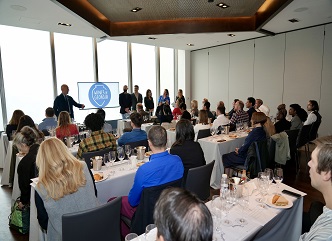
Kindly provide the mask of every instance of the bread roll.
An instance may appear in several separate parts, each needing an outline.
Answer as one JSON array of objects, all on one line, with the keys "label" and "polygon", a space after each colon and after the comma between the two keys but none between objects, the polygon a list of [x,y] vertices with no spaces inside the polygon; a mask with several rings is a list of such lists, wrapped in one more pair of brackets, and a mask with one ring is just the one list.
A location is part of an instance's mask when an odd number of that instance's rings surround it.
[{"label": "bread roll", "polygon": [[103,179],[103,176],[101,174],[95,173],[93,176],[95,181],[99,181]]},{"label": "bread roll", "polygon": [[272,204],[275,204],[279,198],[281,196],[279,195],[274,195],[272,199]]}]

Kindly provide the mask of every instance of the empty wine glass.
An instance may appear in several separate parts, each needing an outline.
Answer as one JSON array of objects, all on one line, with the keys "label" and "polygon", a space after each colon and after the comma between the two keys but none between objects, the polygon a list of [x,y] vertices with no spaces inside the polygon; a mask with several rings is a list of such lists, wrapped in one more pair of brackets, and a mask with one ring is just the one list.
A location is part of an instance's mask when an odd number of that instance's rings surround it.
[{"label": "empty wine glass", "polygon": [[264,202],[264,198],[267,194],[268,187],[269,185],[269,181],[268,177],[265,172],[259,172],[258,175],[257,182],[260,194],[261,194],[261,198],[256,198],[256,201],[260,203]]},{"label": "empty wine glass", "polygon": [[111,163],[111,166],[113,166],[116,159],[116,151],[111,151],[107,154],[109,155],[109,159]]},{"label": "empty wine glass", "polygon": [[221,214],[225,217],[223,218],[222,219],[221,224],[225,226],[230,226],[232,225],[232,221],[227,218],[229,211],[233,205],[233,201],[232,203],[229,198],[227,198],[230,194],[230,193],[229,189],[226,193],[226,199],[222,199],[221,202]]},{"label": "empty wine glass", "polygon": [[274,180],[277,184],[277,191],[278,195],[280,193],[279,190],[279,186],[283,179],[283,169],[281,168],[275,168],[274,171],[274,176],[273,178]]},{"label": "empty wine glass", "polygon": [[127,236],[126,234],[125,241],[129,241],[134,239],[138,237],[139,236],[135,233],[129,233]]},{"label": "empty wine glass", "polygon": [[150,224],[146,226],[145,233],[145,238],[147,241],[147,236],[151,230],[152,230],[157,227],[156,226],[155,224]]},{"label": "empty wine glass", "polygon": [[125,152],[128,160],[130,160],[130,158],[129,158],[131,154],[131,152],[132,150],[130,145],[125,145]]},{"label": "empty wine glass", "polygon": [[265,171],[267,178],[268,176],[269,182],[270,186],[271,185],[273,181],[273,175],[274,177],[273,172],[273,170],[269,168],[265,168],[264,173]]},{"label": "empty wine glass", "polygon": [[106,167],[108,169],[111,163],[110,164],[110,159],[108,154],[106,153],[105,152],[103,160]]},{"label": "empty wine glass", "polygon": [[124,157],[124,151],[123,147],[118,147],[117,150],[118,155],[118,159],[121,161],[123,161]]},{"label": "empty wine glass", "polygon": [[244,124],[241,123],[236,123],[236,132],[238,132],[242,129],[242,125]]},{"label": "empty wine glass", "polygon": [[213,127],[211,127],[210,130],[211,136],[214,136],[216,132],[216,129]]},{"label": "empty wine glass", "polygon": [[[242,214],[245,213],[243,212],[249,208],[249,196],[242,196],[242,197],[239,201],[239,203],[242,208]],[[241,225],[245,225],[249,222],[243,217],[236,219],[236,222]]]}]

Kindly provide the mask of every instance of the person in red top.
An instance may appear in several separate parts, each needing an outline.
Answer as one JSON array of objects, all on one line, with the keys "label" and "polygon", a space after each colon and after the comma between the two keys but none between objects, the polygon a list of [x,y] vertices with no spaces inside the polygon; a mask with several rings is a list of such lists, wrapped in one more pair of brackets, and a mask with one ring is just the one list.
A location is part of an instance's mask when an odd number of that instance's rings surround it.
[{"label": "person in red top", "polygon": [[175,120],[179,119],[178,118],[178,116],[182,115],[182,113],[179,107],[180,105],[180,103],[182,103],[181,99],[178,99],[175,103],[175,107],[172,112],[173,118]]},{"label": "person in red top", "polygon": [[66,137],[79,134],[77,126],[75,124],[71,124],[70,116],[68,112],[66,111],[61,111],[58,118],[58,126],[56,129],[56,137],[60,139],[62,139],[65,137]]}]

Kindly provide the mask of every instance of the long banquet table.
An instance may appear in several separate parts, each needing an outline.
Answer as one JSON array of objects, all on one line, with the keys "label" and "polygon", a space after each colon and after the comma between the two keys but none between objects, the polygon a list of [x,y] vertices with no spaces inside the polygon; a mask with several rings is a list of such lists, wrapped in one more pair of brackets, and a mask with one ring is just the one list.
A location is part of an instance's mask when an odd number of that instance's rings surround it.
[{"label": "long banquet table", "polygon": [[[280,190],[286,189],[298,193],[302,196],[298,199],[291,196],[285,195],[286,198],[294,204],[290,209],[280,209],[269,206],[265,204],[261,205],[255,200],[259,192],[253,188],[249,200],[249,207],[243,211],[239,203],[232,207],[227,215],[227,219],[232,222],[232,226],[225,226],[222,224],[222,220],[226,218],[224,215],[221,216],[221,222],[214,222],[214,240],[220,241],[224,240],[229,241],[245,241],[253,240],[257,241],[276,240],[291,241],[298,240],[301,234],[302,224],[303,198],[306,194],[284,184],[280,184]],[[152,241],[156,240],[156,228],[147,235],[145,239],[144,234],[134,241],[142,240]],[[211,209],[211,201],[206,204],[213,216],[218,215],[221,213],[220,209]],[[249,222],[242,226],[237,224],[236,219],[244,217]],[[275,183],[269,191],[270,196],[275,190]],[[221,231],[215,230],[217,225]]]},{"label": "long banquet table", "polygon": [[[245,132],[236,133],[238,138],[230,138],[229,135],[222,134],[199,139],[198,141],[204,153],[204,156],[207,164],[215,160],[214,167],[211,176],[210,186],[216,189],[220,189],[220,183],[221,177],[224,172],[224,168],[222,162],[222,155],[234,151],[236,147],[241,147],[245,140],[247,133]],[[226,140],[222,142],[217,142],[221,140]]]},{"label": "long banquet table", "polygon": [[[128,162],[126,161],[122,163],[115,163],[114,166],[107,168],[103,166],[101,171],[96,172],[103,172],[104,177],[108,177],[104,181],[96,182],[96,186],[98,195],[98,199],[101,205],[107,202],[109,198],[114,197],[123,196],[127,196],[133,184],[135,175],[137,170],[136,162],[136,156],[131,156],[132,164],[128,166]],[[38,180],[36,177],[31,185],[32,186],[31,190],[30,213],[30,225],[29,240],[40,241],[45,241],[45,234],[38,224],[37,216],[37,212],[35,202],[35,186]],[[143,160],[148,162],[148,157]],[[112,171],[116,172],[112,175],[111,173]]]}]

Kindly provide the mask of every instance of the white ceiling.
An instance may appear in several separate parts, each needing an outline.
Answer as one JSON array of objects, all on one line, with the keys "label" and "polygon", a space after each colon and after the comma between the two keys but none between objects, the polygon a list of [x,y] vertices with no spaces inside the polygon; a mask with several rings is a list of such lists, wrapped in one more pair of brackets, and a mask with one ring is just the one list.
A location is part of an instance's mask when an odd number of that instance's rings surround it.
[{"label": "white ceiling", "polygon": [[[80,17],[49,0],[0,0],[0,24],[5,25],[35,29],[77,35],[93,37],[99,38],[106,35],[104,33],[84,20]],[[266,24],[263,29],[275,33],[279,33],[332,22],[332,0],[294,0],[284,9]],[[167,47],[186,50],[192,50],[204,48],[264,36],[263,34],[256,32],[232,32],[236,37],[230,37],[225,33],[174,34],[160,35],[152,35],[121,37],[109,37],[109,39]],[[71,23],[71,27],[58,26],[58,22]],[[294,18],[301,20],[297,23],[292,23],[287,20]],[[149,36],[157,38],[156,40],[148,40]],[[188,43],[194,44],[194,46],[187,46]]]}]

